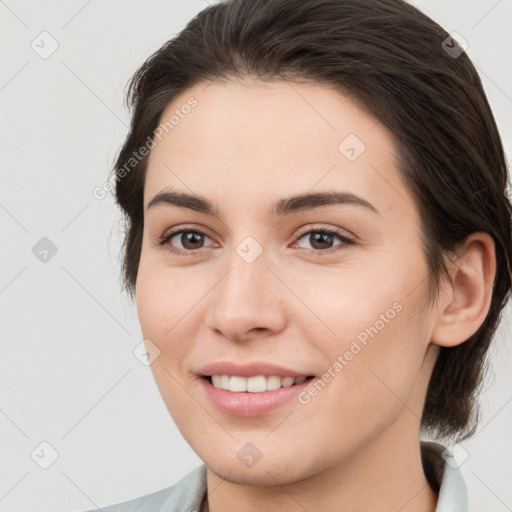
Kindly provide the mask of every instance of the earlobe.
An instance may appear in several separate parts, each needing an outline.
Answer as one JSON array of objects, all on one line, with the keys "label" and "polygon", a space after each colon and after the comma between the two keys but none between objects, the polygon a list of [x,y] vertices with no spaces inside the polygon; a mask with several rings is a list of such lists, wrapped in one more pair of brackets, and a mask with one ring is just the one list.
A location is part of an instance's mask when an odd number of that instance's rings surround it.
[{"label": "earlobe", "polygon": [[445,285],[441,292],[437,308],[437,321],[433,330],[431,340],[436,345],[448,347],[459,345],[471,337],[478,329],[485,320],[490,307],[496,270],[495,246],[493,238],[487,233],[479,232],[469,236],[456,250],[456,258],[450,262],[449,267],[452,282]]}]

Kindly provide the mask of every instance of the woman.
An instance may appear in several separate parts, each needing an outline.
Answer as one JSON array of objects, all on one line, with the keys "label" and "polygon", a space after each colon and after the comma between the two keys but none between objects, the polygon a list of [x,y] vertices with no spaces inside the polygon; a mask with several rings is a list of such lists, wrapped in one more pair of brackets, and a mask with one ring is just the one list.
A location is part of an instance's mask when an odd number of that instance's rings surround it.
[{"label": "woman", "polygon": [[467,510],[466,488],[459,469],[443,443],[420,440],[421,433],[443,442],[467,439],[477,429],[476,393],[482,378],[484,360],[511,288],[511,206],[506,196],[507,172],[501,141],[477,73],[461,46],[433,21],[402,0],[236,0],[208,7],[142,65],[131,81],[128,98],[133,109],[131,128],[115,165],[116,198],[128,220],[122,265],[127,289],[135,298],[148,356],[159,391],[182,434],[204,463],[173,487],[102,510],[201,511],[305,510],[434,512]]}]

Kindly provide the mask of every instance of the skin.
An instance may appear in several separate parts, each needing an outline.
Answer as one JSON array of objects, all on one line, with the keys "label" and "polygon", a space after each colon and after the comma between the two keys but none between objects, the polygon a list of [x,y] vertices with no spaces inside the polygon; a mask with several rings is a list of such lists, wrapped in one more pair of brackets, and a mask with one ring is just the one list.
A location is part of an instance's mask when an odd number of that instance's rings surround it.
[{"label": "skin", "polygon": [[[428,270],[420,239],[420,218],[413,199],[403,183],[395,161],[395,140],[381,123],[358,108],[352,100],[322,84],[255,81],[197,84],[175,99],[161,116],[164,121],[193,95],[199,104],[151,149],[144,191],[144,233],[136,290],[138,313],[143,335],[158,347],[161,355],[151,364],[154,377],[164,400],[181,433],[207,466],[209,511],[376,510],[434,512],[438,497],[428,485],[421,465],[419,437],[421,413],[432,369],[441,347],[462,343],[482,324],[489,307],[495,270],[493,241],[485,232],[472,235],[449,264],[453,284],[444,281],[438,302],[427,304]],[[402,308],[306,406],[295,399],[257,418],[236,417],[219,411],[204,394],[196,370],[211,361],[270,361],[310,375],[321,376],[347,349],[359,333],[376,322],[396,302]],[[275,200],[304,192],[345,191],[359,195],[378,209],[378,214],[356,205],[330,205],[277,218],[268,215]],[[157,193],[171,190],[202,195],[218,206],[218,217],[171,205],[146,206]],[[367,146],[358,158],[350,162],[337,146],[351,132]],[[195,247],[180,235],[160,246],[157,239],[183,226],[207,234]],[[319,247],[310,236],[322,227],[336,228],[356,243],[346,244],[336,238]],[[248,264],[235,250],[247,236],[252,236],[264,250],[254,262]],[[249,441],[261,451],[261,459],[250,468],[241,463],[236,453]],[[168,250],[172,243],[175,249],[190,252],[176,255]]]}]

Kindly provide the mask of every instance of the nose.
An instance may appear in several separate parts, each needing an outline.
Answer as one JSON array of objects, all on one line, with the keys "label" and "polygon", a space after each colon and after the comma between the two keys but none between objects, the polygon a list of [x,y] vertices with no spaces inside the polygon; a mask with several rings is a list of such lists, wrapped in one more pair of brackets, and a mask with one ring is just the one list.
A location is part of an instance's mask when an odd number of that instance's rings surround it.
[{"label": "nose", "polygon": [[267,337],[277,333],[284,329],[286,322],[286,316],[284,304],[286,287],[278,277],[275,269],[270,268],[264,252],[255,261],[247,262],[236,253],[230,258],[227,270],[223,269],[223,275],[212,290],[208,309],[205,320],[208,327],[234,342],[241,342],[255,336],[262,337]]}]

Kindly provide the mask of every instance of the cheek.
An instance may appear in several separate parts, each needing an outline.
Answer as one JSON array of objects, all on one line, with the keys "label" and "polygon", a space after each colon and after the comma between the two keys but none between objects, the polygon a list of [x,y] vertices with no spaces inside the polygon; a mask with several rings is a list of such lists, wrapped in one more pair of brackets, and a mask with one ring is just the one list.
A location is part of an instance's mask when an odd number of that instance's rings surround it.
[{"label": "cheek", "polygon": [[144,336],[154,340],[161,350],[165,350],[166,345],[170,343],[175,333],[183,328],[189,318],[194,315],[194,309],[204,294],[204,290],[199,281],[192,278],[188,275],[184,278],[184,273],[171,272],[161,267],[161,263],[148,261],[141,257],[136,286],[136,292],[137,310],[140,324]]},{"label": "cheek", "polygon": [[[410,296],[402,296],[399,301],[394,301],[392,308],[384,309],[386,302],[384,301],[381,308],[374,310],[374,318],[347,341],[343,343],[342,359],[344,380],[343,386],[348,395],[347,400],[356,402],[353,409],[355,415],[361,414],[361,422],[368,413],[375,419],[395,418],[410,399],[422,369],[425,352],[429,342],[427,313],[417,299]],[[421,416],[421,409],[411,411],[410,419],[414,421]],[[363,408],[358,408],[357,403],[367,405]]]},{"label": "cheek", "polygon": [[169,311],[173,311],[172,305],[166,302],[170,299],[162,294],[162,284],[157,281],[155,273],[147,272],[145,266],[141,264],[138,274],[136,288],[137,311],[139,320],[144,338],[151,338],[160,348],[160,339],[163,335],[168,325],[168,315],[163,316],[163,311],[169,308]]},{"label": "cheek", "polygon": [[[408,399],[417,379],[429,341],[429,315],[423,299],[427,293],[426,269],[418,258],[409,261],[405,259],[388,269],[385,264],[370,268],[363,274],[344,275],[342,279],[332,280],[327,288],[327,281],[318,280],[317,285],[324,285],[324,294],[311,281],[306,289],[317,291],[308,295],[309,305],[329,328],[330,334],[320,337],[310,326],[308,339],[312,341],[327,363],[325,370],[325,379],[334,384],[325,386],[326,399],[339,404],[340,418],[350,409],[352,415],[363,415],[358,419],[363,420],[368,411],[383,420],[397,414]],[[369,405],[361,409],[361,403]],[[308,324],[303,320],[304,329]]]},{"label": "cheek", "polygon": [[192,334],[184,329],[187,324],[187,313],[194,307],[188,302],[193,302],[192,298],[197,295],[186,283],[182,283],[168,276],[164,278],[162,272],[158,271],[154,265],[141,258],[136,286],[137,311],[142,332],[145,339],[149,339],[160,349],[160,354],[151,365],[151,370],[164,402],[177,424],[181,424],[181,417],[187,418],[187,415],[197,416],[197,411],[193,403],[183,391],[183,386],[188,387],[187,375],[181,370],[190,351],[191,344],[187,342],[187,338]]},{"label": "cheek", "polygon": [[363,272],[357,272],[334,269],[329,273],[314,274],[306,280],[295,280],[294,291],[304,302],[309,310],[303,316],[295,315],[294,320],[300,322],[303,328],[325,326],[329,332],[328,337],[316,335],[311,330],[309,340],[319,340],[328,351],[344,349],[347,343],[356,338],[363,343],[376,336],[382,338],[381,334],[389,331],[389,326],[399,321],[400,313],[403,308],[404,298],[402,291],[402,276],[389,277],[389,273],[374,266]]}]

